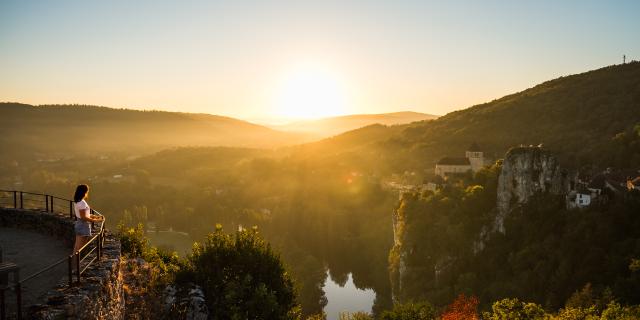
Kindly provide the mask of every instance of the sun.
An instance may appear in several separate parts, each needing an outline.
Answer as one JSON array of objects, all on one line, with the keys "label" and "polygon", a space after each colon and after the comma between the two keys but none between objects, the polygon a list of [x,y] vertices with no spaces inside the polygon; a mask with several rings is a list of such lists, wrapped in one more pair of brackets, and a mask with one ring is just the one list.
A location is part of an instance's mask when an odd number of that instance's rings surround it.
[{"label": "sun", "polygon": [[346,89],[341,78],[326,67],[315,65],[303,65],[295,68],[285,75],[276,90],[274,110],[276,116],[292,120],[313,119],[347,114],[347,100]]}]

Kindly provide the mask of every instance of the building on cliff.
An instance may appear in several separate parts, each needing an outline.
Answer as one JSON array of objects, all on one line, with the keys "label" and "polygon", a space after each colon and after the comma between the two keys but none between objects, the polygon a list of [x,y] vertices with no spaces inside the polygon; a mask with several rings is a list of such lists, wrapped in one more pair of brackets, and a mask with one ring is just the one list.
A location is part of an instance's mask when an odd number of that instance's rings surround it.
[{"label": "building on cliff", "polygon": [[571,209],[576,208],[583,208],[588,207],[591,203],[593,198],[596,198],[591,191],[584,189],[579,190],[573,190],[569,192],[566,196],[567,208]]},{"label": "building on cliff", "polygon": [[592,178],[588,178],[583,180],[577,177],[576,181],[571,181],[572,188],[566,196],[566,205],[567,209],[584,208],[596,204],[603,204],[607,202],[612,194],[616,192],[616,188],[615,190],[607,179],[607,174],[599,174]]},{"label": "building on cliff", "polygon": [[443,178],[446,178],[451,175],[465,173],[470,170],[475,173],[485,165],[485,161],[483,153],[477,144],[473,143],[467,150],[465,153],[465,157],[444,157],[436,163],[435,174]]}]

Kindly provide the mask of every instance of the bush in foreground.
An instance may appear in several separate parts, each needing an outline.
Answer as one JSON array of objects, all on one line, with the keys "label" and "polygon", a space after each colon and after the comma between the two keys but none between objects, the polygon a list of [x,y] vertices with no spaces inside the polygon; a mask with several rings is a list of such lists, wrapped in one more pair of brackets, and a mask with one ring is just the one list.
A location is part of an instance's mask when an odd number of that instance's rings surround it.
[{"label": "bush in foreground", "polygon": [[204,244],[194,244],[193,253],[188,257],[186,267],[177,275],[180,281],[191,281],[201,286],[205,292],[208,306],[212,319],[281,319],[296,318],[299,310],[296,304],[293,282],[287,273],[280,258],[258,234],[256,229],[238,231],[234,234],[226,234],[218,224],[214,233],[209,234]]},{"label": "bush in foreground", "polygon": [[395,305],[391,311],[384,311],[381,316],[381,320],[435,320],[436,318],[435,314],[436,314],[435,310],[433,306],[426,302],[421,302],[419,303],[413,303],[399,304]]}]

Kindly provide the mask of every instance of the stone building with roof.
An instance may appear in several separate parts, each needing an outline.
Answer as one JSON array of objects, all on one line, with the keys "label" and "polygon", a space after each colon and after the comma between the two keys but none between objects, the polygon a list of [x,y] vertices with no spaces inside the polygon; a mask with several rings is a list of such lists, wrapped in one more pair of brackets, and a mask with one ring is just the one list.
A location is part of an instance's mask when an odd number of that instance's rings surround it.
[{"label": "stone building with roof", "polygon": [[485,162],[483,152],[475,142],[467,150],[464,157],[444,157],[436,163],[435,174],[444,178],[452,174],[459,174],[464,173],[470,170],[475,173],[483,167]]}]

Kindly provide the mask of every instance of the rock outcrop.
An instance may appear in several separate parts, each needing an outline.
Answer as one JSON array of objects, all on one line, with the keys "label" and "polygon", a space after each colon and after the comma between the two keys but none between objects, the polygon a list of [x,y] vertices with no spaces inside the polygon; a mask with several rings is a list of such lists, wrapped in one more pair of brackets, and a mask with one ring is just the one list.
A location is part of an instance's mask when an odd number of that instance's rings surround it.
[{"label": "rock outcrop", "polygon": [[494,225],[494,229],[500,232],[504,233],[504,219],[515,206],[526,203],[533,195],[539,192],[547,192],[558,195],[567,193],[570,189],[570,180],[566,171],[562,170],[556,158],[541,147],[529,146],[531,147],[516,147],[508,151],[503,162],[502,169],[499,177],[497,193],[497,207],[498,211]]},{"label": "rock outcrop", "polygon": [[[405,221],[404,216],[400,214],[399,208],[396,208],[393,213],[392,217],[394,241],[394,244],[391,250],[389,258],[390,274],[390,278],[392,285],[392,298],[395,302],[399,300],[398,296],[403,286],[402,282],[403,278],[406,273],[408,253],[403,249],[403,245],[405,225]],[[401,195],[401,203],[404,195]],[[410,197],[410,194],[406,195]]]},{"label": "rock outcrop", "polygon": [[166,287],[163,293],[163,309],[167,319],[203,320],[209,319],[209,311],[207,307],[204,293],[201,287],[194,284],[188,284],[186,287],[178,288],[173,284]]}]

